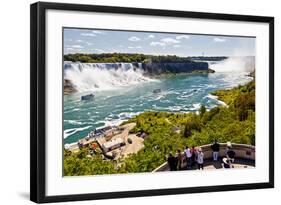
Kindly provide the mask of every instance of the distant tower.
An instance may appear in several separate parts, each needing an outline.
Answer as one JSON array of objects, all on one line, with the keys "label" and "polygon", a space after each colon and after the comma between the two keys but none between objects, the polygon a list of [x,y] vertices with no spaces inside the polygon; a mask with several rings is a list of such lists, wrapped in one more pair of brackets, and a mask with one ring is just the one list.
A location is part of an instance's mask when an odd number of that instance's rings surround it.
[{"label": "distant tower", "polygon": [[202,53],[202,57],[204,57],[204,50]]}]

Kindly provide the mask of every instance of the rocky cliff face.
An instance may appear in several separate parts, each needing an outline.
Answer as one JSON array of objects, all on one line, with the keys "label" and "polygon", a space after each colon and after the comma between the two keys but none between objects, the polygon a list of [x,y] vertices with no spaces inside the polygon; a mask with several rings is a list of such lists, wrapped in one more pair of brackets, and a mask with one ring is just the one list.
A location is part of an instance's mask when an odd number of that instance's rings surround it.
[{"label": "rocky cliff face", "polygon": [[249,76],[255,78],[255,70],[252,70],[254,71],[250,72]]},{"label": "rocky cliff face", "polygon": [[162,63],[151,62],[147,63],[143,63],[143,69],[147,72],[151,74],[156,74],[154,75],[165,73],[190,73],[196,71],[207,72],[205,73],[209,72],[209,68],[208,63],[204,62],[188,62],[180,63],[174,62]]},{"label": "rocky cliff face", "polygon": [[77,89],[76,91],[75,87],[70,80],[66,79],[64,79],[64,95],[69,95],[69,94],[77,92]]}]

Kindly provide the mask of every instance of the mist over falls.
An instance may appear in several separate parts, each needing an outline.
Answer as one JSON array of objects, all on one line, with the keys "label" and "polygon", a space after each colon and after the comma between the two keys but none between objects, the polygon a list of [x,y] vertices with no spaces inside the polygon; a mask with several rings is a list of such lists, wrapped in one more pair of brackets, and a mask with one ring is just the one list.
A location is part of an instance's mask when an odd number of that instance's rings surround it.
[{"label": "mist over falls", "polygon": [[216,62],[209,62],[209,67],[217,72],[251,72],[255,70],[255,57],[250,56],[248,57],[230,57],[224,60]]}]

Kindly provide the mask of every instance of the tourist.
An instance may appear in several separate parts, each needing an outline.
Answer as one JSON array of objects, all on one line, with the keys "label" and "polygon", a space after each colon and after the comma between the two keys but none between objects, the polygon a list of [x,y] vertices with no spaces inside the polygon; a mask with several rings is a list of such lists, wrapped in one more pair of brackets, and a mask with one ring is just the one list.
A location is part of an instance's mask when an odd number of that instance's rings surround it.
[{"label": "tourist", "polygon": [[170,152],[168,157],[168,161],[167,159],[168,163],[169,167],[170,167],[170,171],[176,171],[176,160],[172,153]]},{"label": "tourist", "polygon": [[80,139],[78,142],[78,146],[80,150],[83,148],[83,143]]},{"label": "tourist", "polygon": [[235,153],[232,148],[233,147],[229,147],[227,153],[227,157],[230,163],[233,163],[234,161]]},{"label": "tourist", "polygon": [[201,168],[203,171],[204,167],[203,169],[204,157],[204,153],[203,153],[201,148],[198,149],[197,160],[198,167],[199,171]]},{"label": "tourist", "polygon": [[232,147],[232,146],[231,142],[227,142],[226,145],[226,150],[225,154],[227,155],[228,150]]},{"label": "tourist", "polygon": [[191,168],[191,165],[192,161],[191,163],[192,158],[192,154],[190,148],[187,146],[186,145],[185,154],[187,165],[187,169]]},{"label": "tourist", "polygon": [[213,144],[212,143],[211,148],[213,152],[213,161],[217,161],[218,159],[219,152],[220,148],[220,145],[216,139]]},{"label": "tourist", "polygon": [[191,161],[191,165],[192,167],[195,166],[197,155],[197,148],[196,150],[195,146],[192,146],[191,152],[192,156]]},{"label": "tourist", "polygon": [[96,152],[97,144],[96,143],[92,143],[90,147],[91,151],[92,149],[94,153]]},{"label": "tourist", "polygon": [[180,149],[179,151],[178,149],[177,154],[177,164],[178,170],[181,170],[182,169],[182,165],[183,157]]}]

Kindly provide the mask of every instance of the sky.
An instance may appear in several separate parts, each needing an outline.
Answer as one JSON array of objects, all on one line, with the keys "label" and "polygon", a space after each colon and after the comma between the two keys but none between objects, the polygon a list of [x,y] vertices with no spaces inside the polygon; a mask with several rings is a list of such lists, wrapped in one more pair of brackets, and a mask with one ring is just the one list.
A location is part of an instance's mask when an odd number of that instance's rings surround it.
[{"label": "sky", "polygon": [[86,29],[80,29],[64,28],[64,54],[75,53],[111,53],[115,52],[120,53],[137,53],[157,55],[197,56],[255,56],[255,37],[237,37],[208,35],[167,33],[147,32],[120,31],[108,30]]}]

